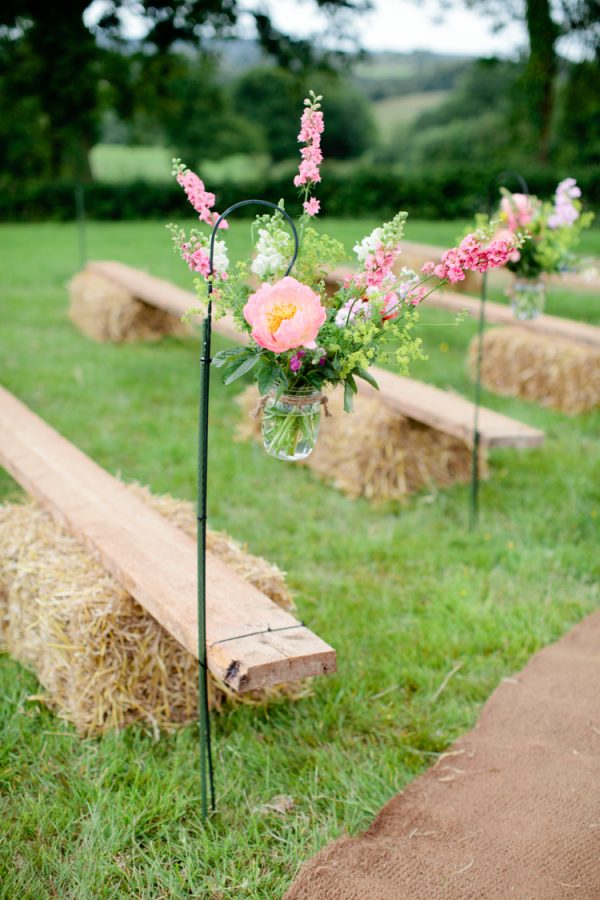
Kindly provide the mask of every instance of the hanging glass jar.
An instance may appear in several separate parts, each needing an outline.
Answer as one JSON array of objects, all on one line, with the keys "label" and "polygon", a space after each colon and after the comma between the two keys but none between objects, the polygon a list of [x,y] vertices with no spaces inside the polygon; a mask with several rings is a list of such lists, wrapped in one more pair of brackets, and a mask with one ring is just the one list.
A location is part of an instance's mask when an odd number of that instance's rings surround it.
[{"label": "hanging glass jar", "polygon": [[319,430],[323,393],[310,389],[292,390],[278,397],[274,392],[265,397],[262,415],[261,429],[264,447],[271,456],[288,461],[296,461],[304,459],[309,456],[315,446]]},{"label": "hanging glass jar", "polygon": [[529,320],[540,316],[544,311],[546,295],[546,287],[544,281],[541,277],[535,278],[525,278],[517,276],[507,291],[515,318],[522,320]]}]

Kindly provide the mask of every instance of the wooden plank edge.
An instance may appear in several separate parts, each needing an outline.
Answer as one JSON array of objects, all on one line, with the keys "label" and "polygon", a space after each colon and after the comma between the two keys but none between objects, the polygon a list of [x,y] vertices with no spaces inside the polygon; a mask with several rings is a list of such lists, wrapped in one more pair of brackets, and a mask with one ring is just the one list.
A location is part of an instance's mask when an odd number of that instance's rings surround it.
[{"label": "wooden plank edge", "polygon": [[[268,632],[259,636],[260,642],[268,642],[271,646],[275,645],[279,651],[287,650],[288,655],[274,662],[248,664],[243,661],[247,654],[245,646],[250,637],[227,641],[227,652],[221,662],[221,647],[217,644],[207,645],[207,651],[212,661],[211,670],[230,688],[240,694],[288,682],[295,682],[307,678],[336,673],[337,669],[337,660],[336,651],[302,624],[298,622],[298,628],[290,631],[287,639],[283,639],[281,632]],[[292,641],[308,644],[305,652],[299,651]],[[291,633],[295,635],[295,639],[290,638]]]}]

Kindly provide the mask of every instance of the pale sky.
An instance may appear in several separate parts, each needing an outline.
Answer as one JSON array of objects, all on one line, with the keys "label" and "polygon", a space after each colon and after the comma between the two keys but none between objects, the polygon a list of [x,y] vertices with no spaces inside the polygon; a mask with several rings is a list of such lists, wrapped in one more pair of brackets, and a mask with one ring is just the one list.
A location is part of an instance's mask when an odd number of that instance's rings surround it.
[{"label": "pale sky", "polygon": [[[458,0],[455,7],[441,15],[438,0],[375,0],[373,12],[354,17],[354,28],[363,49],[405,51],[426,49],[442,53],[470,54],[475,56],[492,55],[512,56],[527,44],[526,33],[522,23],[513,23],[499,33],[494,33],[489,19],[464,8]],[[270,14],[275,26],[298,37],[322,36],[327,26],[327,17],[318,11],[316,5],[308,0],[240,0],[240,8],[265,8]],[[143,37],[145,29],[140,18],[126,13],[125,21],[128,35],[133,38]],[[86,23],[90,24],[97,19],[104,4],[103,0],[95,0],[84,16]],[[252,33],[251,18],[242,16],[240,20],[240,32],[249,37]]]},{"label": "pale sky", "polygon": [[[354,27],[363,49],[405,51],[426,49],[442,53],[453,53],[475,55],[511,55],[528,45],[524,25],[514,22],[499,33],[494,33],[489,18],[468,10],[457,0],[454,8],[441,14],[441,4],[433,0],[375,0],[372,12],[354,17]],[[267,8],[275,25],[298,36],[322,35],[327,25],[327,17],[317,11],[316,5],[307,0],[263,0],[262,6]],[[241,0],[240,6],[256,7],[254,0]]]}]

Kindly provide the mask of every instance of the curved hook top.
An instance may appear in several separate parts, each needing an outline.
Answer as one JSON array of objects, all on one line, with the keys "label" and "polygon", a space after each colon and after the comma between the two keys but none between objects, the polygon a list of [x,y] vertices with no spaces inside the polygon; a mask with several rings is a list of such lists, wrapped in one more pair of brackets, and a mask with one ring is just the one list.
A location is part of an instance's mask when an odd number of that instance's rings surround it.
[{"label": "curved hook top", "polygon": [[515,171],[507,170],[499,173],[490,181],[488,189],[488,213],[492,215],[495,205],[496,190],[504,185],[502,183],[507,181],[512,178],[517,182],[523,194],[529,195],[529,189],[527,183],[521,174]]},{"label": "curved hook top", "polygon": [[[269,201],[257,199],[248,199],[236,203],[227,208],[218,218],[215,222],[211,235],[210,246],[209,269],[209,277],[213,275],[214,247],[216,236],[220,223],[231,213],[239,208],[254,204],[265,206],[280,212],[285,218],[291,229],[294,241],[294,251],[292,259],[284,275],[288,276],[296,261],[299,250],[299,241],[296,226],[286,210]],[[209,290],[212,291],[212,282],[209,282]]]}]

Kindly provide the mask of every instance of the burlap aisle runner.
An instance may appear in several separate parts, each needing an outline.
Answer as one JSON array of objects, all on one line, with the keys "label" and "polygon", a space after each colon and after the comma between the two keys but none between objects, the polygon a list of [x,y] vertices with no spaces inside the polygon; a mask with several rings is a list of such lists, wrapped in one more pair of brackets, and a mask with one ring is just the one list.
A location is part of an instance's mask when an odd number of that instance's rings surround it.
[{"label": "burlap aisle runner", "polygon": [[476,728],[458,741],[439,762],[383,808],[370,828],[362,836],[337,840],[304,865],[285,900],[499,900],[512,897],[518,900],[600,900],[600,611],[586,618],[557,643],[537,653],[520,674],[501,683],[484,707]]}]

